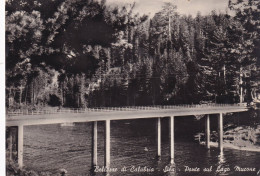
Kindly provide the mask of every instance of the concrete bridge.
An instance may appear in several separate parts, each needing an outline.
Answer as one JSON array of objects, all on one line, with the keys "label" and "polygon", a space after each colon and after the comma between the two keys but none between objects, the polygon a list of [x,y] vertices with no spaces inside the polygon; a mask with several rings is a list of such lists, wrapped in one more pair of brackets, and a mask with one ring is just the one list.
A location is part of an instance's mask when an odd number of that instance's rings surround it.
[{"label": "concrete bridge", "polygon": [[[28,111],[10,112],[7,114],[6,125],[8,127],[18,127],[18,161],[19,167],[23,167],[23,127],[30,125],[56,124],[61,123],[86,122],[93,122],[92,150],[92,165],[93,167],[98,165],[97,160],[97,145],[98,141],[97,124],[98,121],[105,121],[105,165],[108,169],[110,166],[110,121],[113,120],[136,119],[145,118],[157,118],[157,140],[157,154],[159,158],[161,155],[161,118],[168,117],[169,119],[170,157],[171,164],[174,164],[174,117],[179,116],[202,115],[207,115],[205,118],[205,125],[206,147],[210,149],[210,115],[214,114],[218,114],[218,133],[219,137],[218,144],[221,154],[223,151],[223,114],[247,111],[248,109],[244,106],[237,104],[208,104],[206,105],[193,105],[171,106],[141,106],[136,107],[98,108],[76,109],[60,109],[53,111]],[[9,151],[13,151],[11,147]]]}]

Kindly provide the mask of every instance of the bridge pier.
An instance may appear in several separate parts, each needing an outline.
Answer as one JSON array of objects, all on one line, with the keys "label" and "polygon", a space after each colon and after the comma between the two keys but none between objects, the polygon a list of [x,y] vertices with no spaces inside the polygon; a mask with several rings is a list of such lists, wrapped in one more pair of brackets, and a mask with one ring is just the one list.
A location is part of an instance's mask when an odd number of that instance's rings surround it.
[{"label": "bridge pier", "polygon": [[19,125],[21,126],[18,126],[18,164],[19,168],[22,168],[23,166],[23,125]]},{"label": "bridge pier", "polygon": [[207,148],[209,149],[210,147],[210,115],[208,114],[205,119],[205,143]]},{"label": "bridge pier", "polygon": [[220,113],[218,119],[218,139],[219,137],[218,146],[221,153],[223,152],[223,115],[224,114]]},{"label": "bridge pier", "polygon": [[157,155],[160,160],[161,154],[161,119],[160,116],[157,120]]},{"label": "bridge pier", "polygon": [[105,167],[109,168],[110,166],[110,120],[106,120],[105,123]]},{"label": "bridge pier", "polygon": [[174,116],[171,116],[170,119],[170,136],[169,134],[170,138],[170,163],[173,164],[174,164]]},{"label": "bridge pier", "polygon": [[97,121],[94,121],[93,124],[93,131],[92,146],[92,167],[95,168],[93,167],[97,166]]},{"label": "bridge pier", "polygon": [[8,144],[8,148],[10,153],[9,158],[11,162],[12,160],[13,156],[12,158],[13,150],[13,131],[12,127],[9,127],[9,134],[8,138],[9,138]]}]

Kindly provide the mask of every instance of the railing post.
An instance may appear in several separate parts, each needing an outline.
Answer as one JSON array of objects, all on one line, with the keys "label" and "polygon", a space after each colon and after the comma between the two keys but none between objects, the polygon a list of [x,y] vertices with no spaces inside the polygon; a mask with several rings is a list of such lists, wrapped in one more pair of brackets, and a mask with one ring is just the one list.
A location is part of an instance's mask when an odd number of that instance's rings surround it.
[{"label": "railing post", "polygon": [[92,146],[92,151],[93,149],[92,154],[92,158],[93,156],[92,161],[92,167],[95,168],[93,167],[97,166],[97,121],[94,121],[93,124],[93,131]]},{"label": "railing post", "polygon": [[174,116],[171,116],[170,119],[170,163],[173,164],[174,164]]},{"label": "railing post", "polygon": [[18,126],[18,164],[19,168],[22,168],[23,166],[23,125],[19,125],[21,126]]},{"label": "railing post", "polygon": [[105,123],[105,127],[106,125],[105,130],[105,167],[108,168],[110,167],[110,120],[106,120]]},{"label": "railing post", "polygon": [[218,119],[218,131],[219,143],[218,144],[220,152],[223,152],[223,115],[224,114],[220,113]]},{"label": "railing post", "polygon": [[158,152],[157,153],[159,159],[161,156],[161,118],[159,118],[161,117],[157,118],[157,146]]},{"label": "railing post", "polygon": [[205,119],[205,140],[206,146],[209,150],[210,146],[210,115],[208,114]]}]

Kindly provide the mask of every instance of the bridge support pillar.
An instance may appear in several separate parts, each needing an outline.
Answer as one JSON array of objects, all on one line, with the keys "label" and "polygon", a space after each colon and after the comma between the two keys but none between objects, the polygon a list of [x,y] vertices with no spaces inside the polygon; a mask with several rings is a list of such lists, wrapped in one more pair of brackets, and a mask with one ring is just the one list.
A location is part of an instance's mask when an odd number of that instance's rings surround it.
[{"label": "bridge support pillar", "polygon": [[170,119],[170,163],[173,164],[174,164],[174,116],[171,116]]},{"label": "bridge support pillar", "polygon": [[223,115],[224,114],[220,113],[218,119],[218,139],[219,137],[218,146],[221,153],[223,152]]},{"label": "bridge support pillar", "polygon": [[93,167],[97,166],[97,121],[94,121],[93,124],[93,132],[92,147],[92,167],[95,168]]},{"label": "bridge support pillar", "polygon": [[12,160],[13,156],[12,158],[13,150],[13,131],[12,127],[6,127],[9,128],[9,134],[8,138],[9,136],[8,147],[10,153],[9,158],[12,162]]},{"label": "bridge support pillar", "polygon": [[105,127],[106,125],[105,130],[105,167],[109,168],[110,166],[110,120],[106,120],[105,123]]},{"label": "bridge support pillar", "polygon": [[207,148],[209,149],[210,147],[210,116],[209,113],[205,119],[205,143]]},{"label": "bridge support pillar", "polygon": [[159,159],[161,156],[161,119],[160,116],[157,120],[157,151],[158,149],[157,153]]},{"label": "bridge support pillar", "polygon": [[21,126],[18,126],[18,164],[19,168],[22,168],[23,166],[23,125],[19,125]]}]

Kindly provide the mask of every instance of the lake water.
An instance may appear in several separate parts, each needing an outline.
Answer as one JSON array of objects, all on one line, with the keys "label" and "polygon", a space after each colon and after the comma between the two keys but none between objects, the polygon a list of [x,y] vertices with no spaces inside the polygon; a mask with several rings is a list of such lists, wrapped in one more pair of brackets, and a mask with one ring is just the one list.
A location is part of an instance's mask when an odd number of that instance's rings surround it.
[{"label": "lake water", "polygon": [[[162,156],[160,161],[156,157],[157,150],[156,133],[156,119],[150,119],[115,121],[111,121],[111,168],[116,168],[120,170],[109,175],[130,175],[134,176],[139,175],[151,175],[155,176],[172,175],[177,175],[181,176],[186,175],[195,176],[199,175],[212,176],[221,175],[244,176],[256,176],[260,166],[260,152],[256,152],[242,151],[224,148],[224,152],[221,156],[218,149],[213,147],[209,150],[195,142],[193,138],[196,132],[204,131],[204,120],[198,121],[191,117],[175,117],[175,154],[176,172],[163,172],[166,166],[170,167],[169,162],[169,153],[168,118],[163,118],[162,123]],[[24,164],[27,168],[40,171],[47,171],[55,173],[62,168],[68,170],[68,175],[73,176],[94,175],[90,173],[91,165],[91,145],[92,123],[77,123],[72,127],[62,127],[59,125],[51,125],[29,126],[24,127]],[[104,161],[104,122],[98,122],[98,164],[103,167]],[[130,167],[147,167],[155,170],[152,172],[130,172]],[[256,172],[238,172],[233,170],[235,166],[250,168],[256,168]],[[185,172],[186,167],[195,168],[200,168],[200,172]],[[216,172],[217,167],[225,168],[228,172]],[[203,172],[204,167],[210,168],[212,166],[212,172]],[[119,172],[125,166],[128,172]],[[95,173],[95,175],[105,175],[103,173]]]}]

